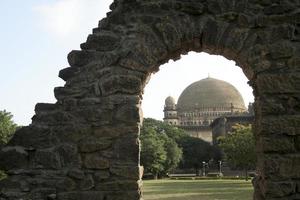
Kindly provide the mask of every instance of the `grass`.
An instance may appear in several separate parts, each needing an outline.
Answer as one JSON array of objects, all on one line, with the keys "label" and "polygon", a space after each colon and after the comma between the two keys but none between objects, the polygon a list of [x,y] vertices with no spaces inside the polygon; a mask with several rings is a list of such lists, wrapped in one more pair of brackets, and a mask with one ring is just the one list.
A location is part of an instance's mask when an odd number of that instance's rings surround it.
[{"label": "grass", "polygon": [[252,186],[251,181],[239,180],[171,180],[166,179],[162,180],[147,180],[143,181],[144,185],[143,193],[144,195],[144,200],[208,200],[252,200],[253,187]]}]

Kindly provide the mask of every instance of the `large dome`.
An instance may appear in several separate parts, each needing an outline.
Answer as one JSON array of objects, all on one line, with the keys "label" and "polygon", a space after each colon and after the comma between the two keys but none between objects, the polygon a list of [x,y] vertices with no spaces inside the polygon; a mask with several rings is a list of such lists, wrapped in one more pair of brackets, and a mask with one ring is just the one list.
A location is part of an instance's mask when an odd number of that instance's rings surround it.
[{"label": "large dome", "polygon": [[183,91],[178,100],[177,107],[179,112],[193,111],[198,108],[210,108],[222,106],[230,107],[232,103],[234,108],[245,109],[243,98],[239,92],[234,86],[227,82],[220,80],[212,78],[207,78],[199,81],[195,82],[190,85]]}]

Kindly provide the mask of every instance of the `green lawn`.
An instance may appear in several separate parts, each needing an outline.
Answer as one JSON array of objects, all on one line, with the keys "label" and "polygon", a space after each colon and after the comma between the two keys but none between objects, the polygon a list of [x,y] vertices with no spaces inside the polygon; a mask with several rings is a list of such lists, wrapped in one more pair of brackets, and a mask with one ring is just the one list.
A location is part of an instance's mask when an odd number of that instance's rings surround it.
[{"label": "green lawn", "polygon": [[239,180],[169,180],[147,180],[143,181],[143,188],[144,200],[252,200],[253,187],[252,186],[251,181]]}]

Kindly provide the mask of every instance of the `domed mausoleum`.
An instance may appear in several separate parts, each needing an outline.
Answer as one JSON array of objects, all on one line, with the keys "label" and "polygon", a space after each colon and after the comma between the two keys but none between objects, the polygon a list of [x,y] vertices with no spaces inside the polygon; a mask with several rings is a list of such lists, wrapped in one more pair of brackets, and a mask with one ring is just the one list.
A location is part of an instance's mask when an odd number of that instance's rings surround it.
[{"label": "domed mausoleum", "polygon": [[243,98],[239,92],[234,86],[227,82],[209,77],[196,82],[195,82],[188,86],[181,94],[176,105],[174,98],[169,96],[165,99],[164,114],[164,121],[171,125],[177,126],[185,130],[190,136],[201,138],[209,142],[212,142],[212,130],[210,126],[215,119],[225,116],[236,115],[242,115],[247,113]]}]

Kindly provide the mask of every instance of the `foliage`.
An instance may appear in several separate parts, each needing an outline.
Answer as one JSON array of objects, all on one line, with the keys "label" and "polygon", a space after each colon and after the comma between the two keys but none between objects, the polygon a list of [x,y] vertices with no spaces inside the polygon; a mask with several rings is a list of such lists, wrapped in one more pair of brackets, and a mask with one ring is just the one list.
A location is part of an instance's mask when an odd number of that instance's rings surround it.
[{"label": "foliage", "polygon": [[149,172],[157,176],[157,174],[163,171],[164,169],[164,162],[166,161],[167,155],[167,154],[164,148],[164,142],[161,138],[152,127],[144,127],[141,136],[141,147],[142,145],[141,152],[141,162],[144,167],[145,171],[145,172]]},{"label": "foliage", "polygon": [[2,111],[0,111],[0,145],[3,144],[7,143],[10,138],[14,133],[17,127],[17,125],[12,121],[13,115],[11,113],[4,110]]},{"label": "foliage", "polygon": [[[17,128],[17,125],[12,121],[13,115],[9,112],[8,112],[5,110],[1,111],[0,112],[0,147],[8,142],[12,135],[13,135]],[[0,180],[4,178],[6,176],[4,172],[0,171]]]},{"label": "foliage", "polygon": [[207,142],[199,138],[197,138],[186,136],[188,137],[183,137],[181,141],[179,143],[183,150],[183,160],[181,164],[181,168],[194,168],[197,175],[199,175],[199,171],[202,167],[204,162],[208,163],[208,162],[212,160],[216,160],[217,161],[221,159],[221,155],[219,149],[211,145]]},{"label": "foliage", "polygon": [[182,157],[182,150],[180,149],[175,141],[179,139],[184,133],[177,128],[164,123],[160,121],[154,119],[146,118],[144,121],[143,126],[141,130],[141,163],[144,167],[146,173],[151,173],[155,176],[169,173],[171,171],[176,168]]},{"label": "foliage", "polygon": [[235,168],[237,168],[244,169],[246,173],[246,180],[248,177],[248,173],[247,173],[249,169],[253,169],[255,166],[256,157],[255,152],[255,147],[254,138],[252,133],[252,129],[251,125],[246,126],[238,124],[233,127],[233,132],[229,133],[227,136],[219,138],[219,145],[223,150],[225,154],[226,158],[227,161]]}]

